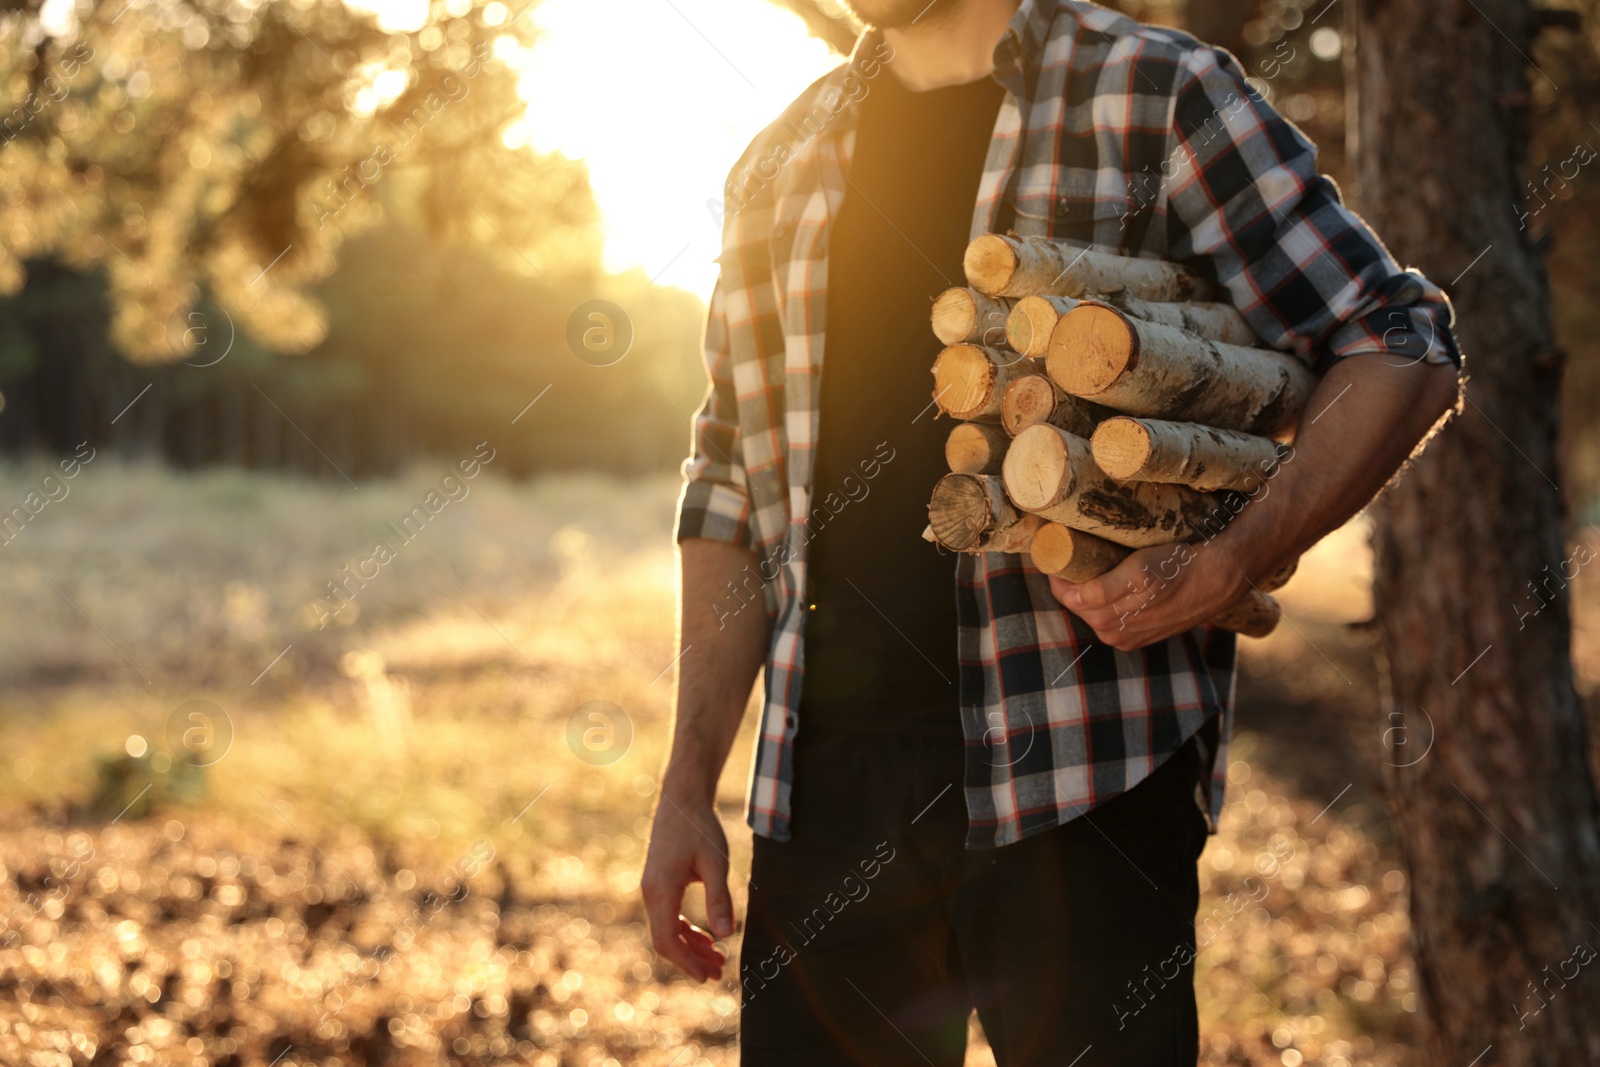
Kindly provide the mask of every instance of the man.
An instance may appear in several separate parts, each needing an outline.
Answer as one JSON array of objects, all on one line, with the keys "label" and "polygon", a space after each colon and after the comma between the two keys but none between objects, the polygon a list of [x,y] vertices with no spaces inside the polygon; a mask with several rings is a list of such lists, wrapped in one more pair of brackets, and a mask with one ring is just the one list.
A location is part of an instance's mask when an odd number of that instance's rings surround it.
[{"label": "man", "polygon": [[[1246,83],[1233,57],[1174,31],[1143,26],[1091,4],[1052,0],[858,0],[868,25],[849,62],[820,80],[753,143],[729,177],[723,255],[706,336],[711,389],[699,419],[676,529],[683,567],[677,719],[642,883],[655,949],[699,980],[720,976],[725,958],[713,941],[734,933],[726,841],[713,806],[714,789],[759,670],[766,689],[747,808],[755,836],[741,967],[745,1064],[960,1064],[973,1007],[1001,1064],[1194,1064],[1199,1040],[1192,986],[1198,855],[1220,809],[1233,698],[1234,638],[1202,623],[1365,506],[1454,401],[1459,360],[1444,293],[1395,262],[1314,167],[1314,148]],[[1294,353],[1322,374],[1291,456],[1230,525],[1199,545],[1140,550],[1100,580],[1075,586],[1041,575],[1020,555],[943,556],[919,539],[949,424],[928,406],[929,299],[961,278],[961,252],[972,235],[1011,231],[1184,263],[1221,286],[1266,345]],[[709,933],[679,915],[688,883],[704,884]]]}]

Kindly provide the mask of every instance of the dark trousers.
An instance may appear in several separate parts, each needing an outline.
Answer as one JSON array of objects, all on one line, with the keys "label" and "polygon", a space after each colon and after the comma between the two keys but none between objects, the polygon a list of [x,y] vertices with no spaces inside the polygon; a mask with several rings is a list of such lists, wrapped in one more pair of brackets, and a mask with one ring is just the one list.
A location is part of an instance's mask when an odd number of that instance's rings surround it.
[{"label": "dark trousers", "polygon": [[1133,789],[1059,827],[998,849],[966,850],[962,743],[959,739],[855,733],[812,725],[798,731],[791,842],[755,838],[748,912],[740,962],[742,1062],[748,1067],[788,1064],[958,1067],[963,1062],[969,1012],[975,1007],[1001,1067],[1040,1064],[1079,1067],[1194,1067],[1199,1052],[1192,960],[1199,893],[1196,866],[1207,828],[1193,796],[1200,760],[1193,740]]}]

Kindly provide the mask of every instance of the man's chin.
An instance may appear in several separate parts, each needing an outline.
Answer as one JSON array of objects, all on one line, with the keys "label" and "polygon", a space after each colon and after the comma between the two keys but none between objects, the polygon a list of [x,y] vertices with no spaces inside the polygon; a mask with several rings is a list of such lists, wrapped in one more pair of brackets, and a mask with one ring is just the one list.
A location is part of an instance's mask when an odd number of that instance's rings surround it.
[{"label": "man's chin", "polygon": [[964,0],[847,0],[847,5],[861,22],[880,29],[902,29],[919,20],[926,22],[949,15]]}]

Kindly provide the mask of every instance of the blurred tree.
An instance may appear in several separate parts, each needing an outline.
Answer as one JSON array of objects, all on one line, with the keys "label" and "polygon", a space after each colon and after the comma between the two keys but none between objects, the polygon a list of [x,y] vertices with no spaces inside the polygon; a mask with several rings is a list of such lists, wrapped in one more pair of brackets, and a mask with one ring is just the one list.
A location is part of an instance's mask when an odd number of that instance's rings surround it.
[{"label": "blurred tree", "polygon": [[36,0],[9,0],[0,10],[0,251],[0,292],[13,293],[24,283],[26,259],[59,258],[76,267],[100,264],[107,278],[114,342],[130,356],[154,361],[185,354],[186,312],[204,295],[259,340],[281,351],[304,351],[323,337],[326,321],[305,290],[332,270],[341,238],[377,219],[400,185],[431,234],[472,236],[531,276],[594,267],[597,217],[582,164],[513,147],[523,109],[515,89],[532,23],[497,0],[425,0],[412,25],[397,28],[338,0],[116,0],[87,7]]},{"label": "blurred tree", "polygon": [[[1359,63],[1352,63],[1361,206],[1399,258],[1450,284],[1470,373],[1463,413],[1377,505],[1375,592],[1392,724],[1407,731],[1426,758],[1398,757],[1388,778],[1398,831],[1411,876],[1411,912],[1421,980],[1421,1005],[1432,1063],[1487,1063],[1552,1065],[1600,1062],[1600,982],[1579,970],[1594,959],[1600,903],[1600,810],[1588,761],[1589,735],[1572,676],[1568,584],[1591,554],[1565,550],[1556,435],[1562,362],[1552,330],[1549,281],[1529,218],[1536,214],[1524,176],[1531,108],[1584,84],[1557,65],[1532,60],[1542,16],[1525,0],[1438,0],[1424,5],[1357,0],[1351,20]],[[1596,155],[1582,144],[1563,153],[1567,180]]]},{"label": "blurred tree", "polygon": [[1247,24],[1259,6],[1259,0],[1187,0],[1184,18],[1185,29],[1203,41],[1226,48],[1237,55],[1244,55],[1248,43],[1244,32]]},{"label": "blurred tree", "polygon": [[[238,328],[216,304],[202,300],[187,317],[190,358],[153,365],[131,364],[107,341],[103,276],[44,261],[29,262],[29,281],[17,298],[0,302],[0,376],[9,403],[0,419],[0,448],[68,453],[82,440],[114,453],[160,458],[186,468],[215,464],[289,469],[339,481],[342,474],[355,480],[441,455],[455,459],[486,438],[497,448],[496,470],[513,475],[561,469],[595,469],[626,473],[664,470],[680,461],[704,379],[698,344],[703,307],[692,293],[652,285],[642,274],[556,276],[549,282],[507,270],[493,247],[431,236],[418,227],[394,220],[347,241],[332,276],[308,292],[327,313],[327,338],[301,356],[277,353]],[[576,309],[594,299],[610,300],[626,316],[632,344],[621,360],[603,367],[579,358],[569,345],[568,322]]]}]

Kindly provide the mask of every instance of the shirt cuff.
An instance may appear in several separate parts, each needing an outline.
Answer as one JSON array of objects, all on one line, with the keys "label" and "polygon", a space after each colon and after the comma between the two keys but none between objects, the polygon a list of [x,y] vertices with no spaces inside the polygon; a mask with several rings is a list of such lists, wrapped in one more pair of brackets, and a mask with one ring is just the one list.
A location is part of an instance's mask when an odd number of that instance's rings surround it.
[{"label": "shirt cuff", "polygon": [[1420,362],[1454,365],[1459,370],[1462,364],[1461,354],[1448,322],[1450,314],[1448,307],[1426,304],[1385,307],[1342,325],[1329,336],[1317,370],[1324,371],[1335,361],[1364,353],[1383,353],[1396,365],[1410,365]]},{"label": "shirt cuff", "polygon": [[684,483],[678,504],[675,538],[678,542],[691,538],[704,538],[723,542],[746,548],[753,548],[749,523],[750,503],[747,494],[739,489],[723,483],[689,477]]}]

